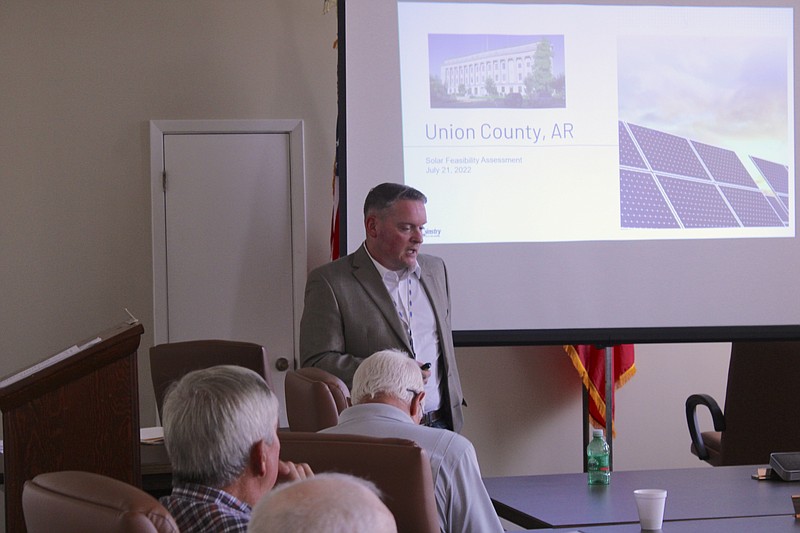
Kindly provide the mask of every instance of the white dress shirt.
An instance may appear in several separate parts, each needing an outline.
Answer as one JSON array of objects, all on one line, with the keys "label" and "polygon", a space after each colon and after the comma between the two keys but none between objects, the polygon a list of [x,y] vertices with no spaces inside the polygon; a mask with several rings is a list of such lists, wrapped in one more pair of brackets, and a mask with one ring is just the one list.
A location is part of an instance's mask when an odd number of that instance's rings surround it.
[{"label": "white dress shirt", "polygon": [[398,271],[389,270],[373,258],[367,250],[397,310],[399,317],[405,328],[414,353],[410,354],[422,364],[430,363],[430,376],[425,386],[424,412],[437,411],[441,406],[441,382],[442,378],[439,363],[439,340],[435,315],[429,299],[420,280],[421,267],[418,263],[413,270],[405,269]]}]

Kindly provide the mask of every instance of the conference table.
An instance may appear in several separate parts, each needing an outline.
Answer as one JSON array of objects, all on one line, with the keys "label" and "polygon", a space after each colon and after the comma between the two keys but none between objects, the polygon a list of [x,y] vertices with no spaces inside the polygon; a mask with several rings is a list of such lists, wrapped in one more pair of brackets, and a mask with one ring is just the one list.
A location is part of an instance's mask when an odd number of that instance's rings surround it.
[{"label": "conference table", "polygon": [[[724,525],[732,527],[740,519],[774,521],[795,529],[794,509],[791,496],[800,493],[800,483],[751,479],[758,466],[706,467],[679,469],[624,471],[613,471],[610,486],[588,486],[585,473],[499,477],[491,477],[483,479],[499,516],[526,529],[577,528],[595,533],[639,530],[638,515],[633,496],[634,489],[659,488],[668,490],[664,516],[664,531],[689,531],[693,529],[680,529],[679,521],[696,521],[723,522],[720,531],[733,531],[737,529],[724,529]],[[748,524],[746,520],[738,523],[745,530]],[[608,525],[610,529],[594,528]],[[767,530],[757,526],[756,530]]]},{"label": "conference table", "polygon": [[[665,533],[760,533],[764,532],[773,533],[800,533],[800,520],[795,520],[792,515],[782,515],[780,516],[754,517],[676,521],[665,522],[660,532]],[[549,532],[558,533],[642,533],[639,524],[622,524],[618,525],[579,527],[579,528],[525,530],[543,533]]]},{"label": "conference table", "polygon": [[[171,491],[171,467],[167,453],[163,443],[155,444],[148,444],[142,443],[140,446],[141,468],[143,489],[148,492],[157,497],[169,494]],[[4,490],[4,464],[2,451],[0,454],[0,490]]]}]

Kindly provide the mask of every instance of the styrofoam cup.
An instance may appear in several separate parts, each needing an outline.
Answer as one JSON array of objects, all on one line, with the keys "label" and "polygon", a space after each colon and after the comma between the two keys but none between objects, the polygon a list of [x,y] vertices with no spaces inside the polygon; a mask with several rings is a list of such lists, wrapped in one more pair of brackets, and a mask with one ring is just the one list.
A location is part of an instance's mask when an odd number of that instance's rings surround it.
[{"label": "styrofoam cup", "polygon": [[662,526],[667,491],[662,489],[639,489],[634,491],[634,495],[637,507],[642,530],[660,530]]}]

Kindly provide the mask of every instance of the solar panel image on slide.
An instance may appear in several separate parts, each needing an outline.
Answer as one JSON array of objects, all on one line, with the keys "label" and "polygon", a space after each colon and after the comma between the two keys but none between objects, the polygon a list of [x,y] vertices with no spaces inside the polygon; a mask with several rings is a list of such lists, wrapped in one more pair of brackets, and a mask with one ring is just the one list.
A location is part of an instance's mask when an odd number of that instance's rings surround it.
[{"label": "solar panel image on slide", "polygon": [[734,151],[633,124],[619,122],[620,176],[620,206],[621,226],[627,228],[673,228],[780,227],[788,224],[788,170],[783,164],[750,157],[772,189],[772,194],[765,194]]}]

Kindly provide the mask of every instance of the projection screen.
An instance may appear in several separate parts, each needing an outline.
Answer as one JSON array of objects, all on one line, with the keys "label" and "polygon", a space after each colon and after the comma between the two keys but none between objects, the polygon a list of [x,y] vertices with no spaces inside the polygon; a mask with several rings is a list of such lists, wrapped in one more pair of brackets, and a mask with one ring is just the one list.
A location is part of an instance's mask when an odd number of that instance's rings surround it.
[{"label": "projection screen", "polygon": [[339,169],[341,186],[342,252],[354,251],[364,241],[362,202],[370,187],[385,181],[406,182],[428,196],[424,251],[444,258],[448,267],[456,342],[462,345],[716,341],[763,338],[800,338],[800,242],[796,234],[796,94],[798,70],[795,50],[798,1],[642,3],[425,2],[394,0],[339,0]]}]

